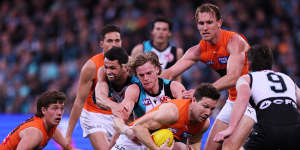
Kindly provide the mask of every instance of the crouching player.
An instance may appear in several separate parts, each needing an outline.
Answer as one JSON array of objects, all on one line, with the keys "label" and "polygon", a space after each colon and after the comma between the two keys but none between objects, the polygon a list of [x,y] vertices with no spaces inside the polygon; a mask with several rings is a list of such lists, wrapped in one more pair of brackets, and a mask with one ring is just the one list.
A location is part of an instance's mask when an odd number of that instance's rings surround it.
[{"label": "crouching player", "polygon": [[200,84],[196,90],[192,99],[176,100],[170,100],[157,106],[153,109],[137,120],[131,123],[130,127],[124,124],[123,120],[116,118],[114,122],[115,127],[118,132],[122,133],[121,135],[112,149],[115,150],[144,149],[146,146],[152,150],[158,150],[162,148],[156,145],[152,139],[150,132],[163,128],[168,128],[173,132],[175,140],[177,141],[174,146],[174,149],[186,149],[187,146],[191,149],[200,149],[201,143],[201,139],[204,132],[209,128],[210,122],[208,118],[212,113],[218,100],[220,95],[216,89],[210,84]]}]

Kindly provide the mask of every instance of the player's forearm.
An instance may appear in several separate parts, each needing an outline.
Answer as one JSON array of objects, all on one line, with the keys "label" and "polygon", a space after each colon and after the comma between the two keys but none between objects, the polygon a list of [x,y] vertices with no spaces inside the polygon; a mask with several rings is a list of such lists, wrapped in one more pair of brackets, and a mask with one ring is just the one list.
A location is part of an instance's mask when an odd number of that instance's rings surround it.
[{"label": "player's forearm", "polygon": [[213,83],[213,86],[219,91],[225,90],[230,88],[234,87],[239,76],[233,75],[226,75],[222,77]]},{"label": "player's forearm", "polygon": [[247,107],[249,101],[250,95],[250,93],[249,92],[245,92],[245,90],[249,91],[249,87],[246,87],[246,85],[241,85],[238,90],[238,93],[237,98],[233,107],[230,119],[229,126],[228,128],[232,131],[236,128],[242,117]]},{"label": "player's forearm", "polygon": [[157,146],[156,145],[153,141],[149,132],[149,130],[139,125],[135,126],[132,127],[134,128],[132,128],[135,135],[139,140],[149,148],[152,150],[155,150],[160,148]]},{"label": "player's forearm", "polygon": [[62,135],[60,131],[58,130],[60,129],[56,129],[56,130],[53,136],[54,141],[58,143],[62,148],[64,150],[71,150],[72,149],[71,145],[67,144],[66,140],[65,139]]},{"label": "player's forearm", "polygon": [[68,125],[66,136],[72,136],[72,133],[77,122],[79,118],[82,111],[83,105],[84,104],[80,104],[76,103],[76,99],[72,109],[69,120]]},{"label": "player's forearm", "polygon": [[98,97],[97,96],[96,101],[97,105],[101,107],[104,107],[106,109],[111,109],[111,107],[112,107],[117,104],[119,104],[111,100],[107,97],[100,97],[102,98]]}]

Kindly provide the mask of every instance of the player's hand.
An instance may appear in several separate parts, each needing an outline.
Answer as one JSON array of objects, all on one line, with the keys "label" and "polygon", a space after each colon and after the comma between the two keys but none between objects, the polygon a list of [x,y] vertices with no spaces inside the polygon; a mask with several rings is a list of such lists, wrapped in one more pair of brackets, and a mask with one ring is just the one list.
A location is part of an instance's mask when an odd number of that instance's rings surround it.
[{"label": "player's hand", "polygon": [[124,110],[124,106],[118,103],[111,105],[111,110],[113,115],[120,118],[123,118],[123,112],[122,111]]},{"label": "player's hand", "polygon": [[116,117],[115,118],[113,121],[113,126],[115,130],[119,133],[122,133],[123,132],[126,125],[123,119]]},{"label": "player's hand", "polygon": [[162,150],[172,150],[173,149],[175,144],[175,140],[173,140],[172,144],[169,148],[168,145],[168,144],[170,140],[170,138],[168,138],[165,143],[161,145],[159,149]]},{"label": "player's hand", "polygon": [[72,136],[66,135],[65,139],[67,144],[67,145],[71,145],[72,143]]},{"label": "player's hand", "polygon": [[195,89],[189,89],[191,90],[183,91],[182,95],[183,93],[183,98],[186,99],[191,99],[193,96],[195,92]]},{"label": "player's hand", "polygon": [[231,135],[233,131],[228,128],[222,131],[217,133],[214,138],[213,140],[218,143],[222,142]]}]

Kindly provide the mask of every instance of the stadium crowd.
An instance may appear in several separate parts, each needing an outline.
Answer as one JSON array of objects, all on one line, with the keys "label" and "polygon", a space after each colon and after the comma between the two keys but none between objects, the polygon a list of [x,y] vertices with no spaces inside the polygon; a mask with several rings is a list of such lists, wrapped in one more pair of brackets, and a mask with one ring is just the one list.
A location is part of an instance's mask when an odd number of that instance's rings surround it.
[{"label": "stadium crowd", "polygon": [[[205,1],[165,0],[154,0],[150,1],[136,0],[101,0],[97,1],[89,0],[2,0],[0,4],[0,113],[30,113],[35,112],[35,97],[46,90],[54,89],[66,93],[68,99],[65,112],[69,113],[76,95],[77,83],[80,70],[84,62],[92,56],[102,51],[99,47],[99,33],[104,24],[114,24],[120,27],[122,32],[122,47],[130,53],[134,46],[149,38],[150,23],[157,15],[164,15],[171,19],[174,24],[171,43],[186,50],[191,46],[199,42],[201,38],[194,21],[195,8]],[[265,44],[274,50],[275,60],[274,69],[287,74],[292,77],[299,86],[300,82],[300,58],[300,44],[300,2],[296,0],[269,0],[261,1],[249,0],[245,1],[231,0],[219,0],[214,2],[220,7],[222,16],[224,20],[223,27],[242,34],[246,36],[250,44]],[[187,89],[194,87],[202,81],[215,81],[216,74],[204,65],[199,63],[186,72],[183,76],[183,82]]]}]

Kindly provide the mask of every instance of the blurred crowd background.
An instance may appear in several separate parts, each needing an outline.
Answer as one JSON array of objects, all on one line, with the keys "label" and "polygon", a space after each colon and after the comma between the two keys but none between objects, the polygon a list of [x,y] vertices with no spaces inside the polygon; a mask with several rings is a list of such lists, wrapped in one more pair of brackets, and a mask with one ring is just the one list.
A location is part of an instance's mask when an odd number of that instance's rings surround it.
[{"label": "blurred crowd background", "polygon": [[[68,97],[65,112],[69,113],[75,98],[80,70],[84,62],[97,53],[101,52],[98,42],[99,33],[104,24],[114,24],[121,27],[123,46],[130,53],[135,45],[150,38],[151,22],[156,16],[161,15],[167,16],[174,23],[173,34],[171,43],[186,50],[191,46],[197,44],[201,38],[196,26],[193,16],[197,6],[205,2],[212,2],[220,7],[224,21],[223,28],[244,34],[250,44],[264,44],[269,46],[273,49],[275,56],[275,62],[274,69],[288,74],[300,85],[300,58],[300,37],[300,2],[296,0],[266,0],[262,1],[250,0],[245,1],[235,0],[226,0],[206,1],[196,0],[190,1],[182,0],[59,0],[1,0],[0,5],[0,113],[31,113],[35,111],[35,97],[44,91],[56,89],[65,92]],[[183,74],[183,81],[188,90],[203,81],[213,82],[218,76],[203,64],[199,63]]]}]

